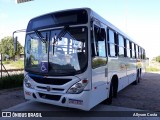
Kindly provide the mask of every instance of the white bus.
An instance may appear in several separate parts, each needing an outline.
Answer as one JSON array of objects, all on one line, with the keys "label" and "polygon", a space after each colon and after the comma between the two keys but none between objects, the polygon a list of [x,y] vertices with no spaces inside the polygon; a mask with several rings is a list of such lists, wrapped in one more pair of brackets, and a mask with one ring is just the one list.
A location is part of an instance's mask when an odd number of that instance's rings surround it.
[{"label": "white bus", "polygon": [[25,99],[28,99],[50,104],[80,109],[85,110],[89,110],[98,104],[103,102],[111,105],[113,97],[117,97],[117,93],[131,83],[136,84],[139,82],[141,77],[145,71],[145,50],[137,44],[130,38],[113,25],[94,12],[94,11],[88,8],[78,8],[80,9],[75,9],[59,11],[39,16],[34,18],[29,21],[26,31],[25,48],[25,60],[24,91]]}]

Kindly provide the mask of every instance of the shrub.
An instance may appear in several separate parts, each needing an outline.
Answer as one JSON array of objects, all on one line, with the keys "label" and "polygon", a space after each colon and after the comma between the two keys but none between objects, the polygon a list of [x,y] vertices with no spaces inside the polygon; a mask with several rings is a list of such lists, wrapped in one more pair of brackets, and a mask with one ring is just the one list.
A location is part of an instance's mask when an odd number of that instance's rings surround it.
[{"label": "shrub", "polygon": [[17,75],[13,75],[9,77],[9,76],[2,77],[0,80],[0,91],[2,89],[6,89],[18,87],[22,87],[23,85],[24,74],[19,74]]}]

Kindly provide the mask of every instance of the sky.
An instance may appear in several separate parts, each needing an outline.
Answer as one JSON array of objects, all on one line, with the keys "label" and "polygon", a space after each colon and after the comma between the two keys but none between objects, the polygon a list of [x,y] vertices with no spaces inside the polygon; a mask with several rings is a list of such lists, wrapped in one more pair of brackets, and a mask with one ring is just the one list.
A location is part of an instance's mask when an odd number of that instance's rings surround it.
[{"label": "sky", "polygon": [[[18,4],[15,3],[15,0],[0,0],[0,39],[1,39],[6,36],[12,36],[13,31],[22,29],[26,29],[28,23],[30,19],[39,15],[60,10],[75,8],[88,7],[92,9],[108,21],[110,22],[124,32],[129,36],[137,43],[141,46],[146,49],[146,51],[147,57],[151,58],[160,55],[160,4],[160,0],[32,0],[34,1]],[[23,46],[24,40],[21,39],[20,42]]]}]

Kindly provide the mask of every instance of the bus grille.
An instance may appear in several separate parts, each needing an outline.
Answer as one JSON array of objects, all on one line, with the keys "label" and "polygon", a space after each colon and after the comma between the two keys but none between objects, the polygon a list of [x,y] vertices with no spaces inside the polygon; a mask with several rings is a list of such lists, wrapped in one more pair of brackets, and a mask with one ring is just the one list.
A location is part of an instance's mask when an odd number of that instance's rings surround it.
[{"label": "bus grille", "polygon": [[[51,90],[58,91],[64,91],[64,89],[58,88],[51,88]],[[47,87],[37,86],[37,88],[45,90],[47,90]]]},{"label": "bus grille", "polygon": [[44,99],[55,100],[55,101],[59,101],[61,97],[60,95],[52,95],[41,93],[39,93],[39,96]]},{"label": "bus grille", "polygon": [[71,81],[73,79],[68,79],[54,78],[47,78],[40,76],[30,76],[35,82],[43,84],[56,85],[63,85]]}]

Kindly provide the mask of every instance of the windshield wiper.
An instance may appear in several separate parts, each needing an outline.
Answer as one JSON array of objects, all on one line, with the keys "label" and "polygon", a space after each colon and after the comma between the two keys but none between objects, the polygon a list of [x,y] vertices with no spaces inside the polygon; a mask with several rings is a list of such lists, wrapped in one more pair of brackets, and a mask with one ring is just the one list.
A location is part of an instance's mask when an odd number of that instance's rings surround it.
[{"label": "windshield wiper", "polygon": [[54,54],[54,47],[56,43],[58,40],[58,39],[61,40],[63,36],[67,33],[71,36],[72,39],[76,40],[71,34],[68,30],[69,30],[69,26],[64,26],[64,27],[57,36],[55,33],[55,35],[53,45],[53,56]]},{"label": "windshield wiper", "polygon": [[65,35],[69,28],[69,26],[65,26],[60,32],[57,36],[55,32],[55,35],[54,40],[52,44],[53,46],[53,56],[54,54],[54,49],[55,45],[59,38],[61,41],[61,38]]},{"label": "windshield wiper", "polygon": [[43,37],[41,33],[35,30],[36,31],[34,31],[43,43],[46,43],[47,40]]},{"label": "windshield wiper", "polygon": [[57,36],[56,38],[57,40],[60,39],[61,41],[61,39],[67,32],[69,28],[69,26],[65,26]]},{"label": "windshield wiper", "polygon": [[67,32],[69,28],[69,26],[65,26],[60,32],[58,35],[55,34],[53,45],[58,41],[59,38],[61,41],[61,39]]},{"label": "windshield wiper", "polygon": [[69,30],[69,26],[65,26],[57,36],[57,37],[53,39],[55,39],[55,43],[58,39],[62,40],[60,39],[67,33],[74,39],[76,40],[70,33],[68,30]]},{"label": "windshield wiper", "polygon": [[35,32],[42,42],[45,43],[46,52],[47,54],[48,42],[47,43],[48,40],[48,34],[46,32],[46,38],[44,38],[40,32],[36,31]]}]

